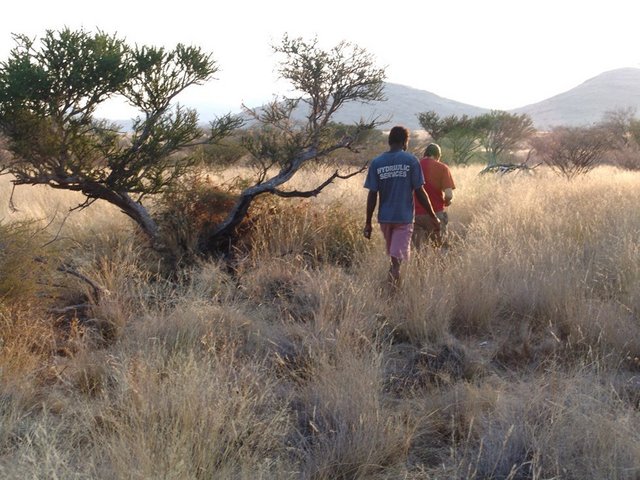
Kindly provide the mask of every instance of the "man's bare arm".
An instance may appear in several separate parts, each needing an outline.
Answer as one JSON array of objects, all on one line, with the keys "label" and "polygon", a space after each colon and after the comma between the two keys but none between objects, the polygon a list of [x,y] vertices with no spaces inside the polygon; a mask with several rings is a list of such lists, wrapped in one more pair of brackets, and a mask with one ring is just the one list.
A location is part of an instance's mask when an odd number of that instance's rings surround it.
[{"label": "man's bare arm", "polygon": [[372,222],[373,214],[375,210],[377,202],[377,198],[378,194],[376,191],[369,191],[367,196],[366,217],[365,225],[363,233],[366,238],[370,239],[372,231]]},{"label": "man's bare arm", "polygon": [[445,189],[444,190],[444,202],[445,206],[449,206],[451,204],[453,197],[453,192],[452,188],[447,188]]}]

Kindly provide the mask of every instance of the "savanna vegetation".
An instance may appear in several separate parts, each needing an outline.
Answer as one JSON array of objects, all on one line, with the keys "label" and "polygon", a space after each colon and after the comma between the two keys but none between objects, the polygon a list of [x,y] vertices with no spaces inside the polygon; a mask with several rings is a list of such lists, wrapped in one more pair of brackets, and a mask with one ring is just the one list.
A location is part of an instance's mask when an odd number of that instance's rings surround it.
[{"label": "savanna vegetation", "polygon": [[[401,289],[391,296],[386,285],[387,261],[378,231],[369,242],[362,235],[366,194],[361,166],[385,146],[385,137],[372,123],[351,127],[331,123],[333,93],[321,82],[307,87],[319,93],[301,125],[290,121],[297,102],[276,103],[253,115],[262,127],[225,130],[223,137],[197,137],[162,159],[170,175],[158,175],[153,162],[135,174],[141,183],[132,182],[124,161],[122,183],[108,184],[116,156],[92,166],[81,152],[98,152],[93,126],[72,115],[59,125],[77,128],[65,136],[45,113],[56,109],[29,101],[0,113],[50,134],[37,148],[8,135],[0,151],[8,175],[0,177],[0,469],[2,478],[127,479],[636,479],[640,474],[640,235],[640,175],[633,167],[636,121],[627,112],[612,113],[601,126],[609,143],[571,176],[552,163],[573,148],[593,148],[574,131],[532,132],[499,152],[478,141],[473,146],[488,158],[528,160],[537,167],[481,176],[484,164],[452,165],[457,187],[451,215],[449,250],[421,249],[404,267]],[[280,47],[289,59],[325,59],[315,64],[284,63],[282,74],[292,78],[314,66],[334,87],[346,78],[322,74],[359,58],[370,83],[352,95],[378,97],[382,73],[364,52],[342,46],[328,54],[312,43],[285,39]],[[82,188],[49,188],[64,180],[88,180],[107,188],[163,180],[162,189],[144,193],[121,188],[133,204],[101,201]],[[253,197],[225,250],[200,249],[203,233],[227,223],[246,192],[271,182],[272,187]],[[150,140],[156,128],[168,135],[182,113],[162,111],[163,128],[145,127],[153,113],[141,115],[138,138],[148,129],[145,161],[152,161],[165,140]],[[122,205],[142,209],[158,228],[158,241],[149,242],[149,232]],[[156,71],[179,51],[154,53]],[[133,143],[110,143],[119,155],[131,155]],[[410,147],[419,155],[426,140],[415,136]],[[0,82],[0,91],[11,96],[13,91]]]},{"label": "savanna vegetation", "polygon": [[[184,269],[178,278],[168,279],[158,271],[158,259],[137,241],[134,227],[106,203],[69,216],[54,243],[49,238],[58,231],[62,212],[78,200],[70,194],[36,187],[15,193],[16,212],[7,211],[9,184],[2,185],[2,346],[0,356],[2,383],[2,475],[8,478],[637,478],[640,455],[640,287],[639,219],[635,212],[640,190],[640,174],[603,166],[570,183],[544,169],[531,176],[479,176],[477,167],[454,168],[459,187],[451,212],[454,241],[449,252],[419,251],[407,266],[401,293],[390,298],[384,289],[387,264],[379,234],[369,243],[361,237],[363,190],[359,176],[335,186],[316,199],[298,201],[291,210],[278,201],[253,224],[250,249],[243,251],[231,272],[223,261],[205,260]],[[57,269],[62,258],[100,287]],[[65,310],[70,304],[86,307]]]}]

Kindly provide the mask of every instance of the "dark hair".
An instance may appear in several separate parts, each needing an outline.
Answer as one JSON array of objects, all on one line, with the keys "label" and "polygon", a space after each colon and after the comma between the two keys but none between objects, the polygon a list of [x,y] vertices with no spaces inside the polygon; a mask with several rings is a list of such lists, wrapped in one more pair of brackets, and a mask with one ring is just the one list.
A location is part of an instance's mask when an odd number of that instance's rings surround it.
[{"label": "dark hair", "polygon": [[389,134],[388,141],[389,145],[404,145],[407,141],[409,137],[409,133],[408,129],[402,126],[396,126],[391,129]]},{"label": "dark hair", "polygon": [[437,158],[439,159],[441,156],[441,149],[439,145],[434,143],[430,143],[426,148],[425,153],[424,151],[424,156],[428,157]]}]

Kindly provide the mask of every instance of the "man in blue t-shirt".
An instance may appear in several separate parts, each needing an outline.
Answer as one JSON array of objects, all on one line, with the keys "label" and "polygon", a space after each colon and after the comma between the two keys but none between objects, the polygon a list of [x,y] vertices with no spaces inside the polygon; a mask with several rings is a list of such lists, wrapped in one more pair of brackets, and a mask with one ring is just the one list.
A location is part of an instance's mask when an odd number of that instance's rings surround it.
[{"label": "man in blue t-shirt", "polygon": [[421,167],[416,157],[406,151],[409,139],[409,132],[405,127],[396,126],[391,129],[388,139],[390,149],[373,160],[369,167],[364,187],[369,190],[366,211],[366,221],[363,234],[369,240],[372,232],[372,219],[379,196],[378,220],[386,243],[387,254],[392,258],[389,273],[389,279],[392,286],[396,288],[400,279],[400,268],[402,260],[410,258],[410,242],[413,230],[414,214],[414,193],[431,218],[435,231],[439,231],[439,221],[434,212],[429,199],[423,187],[424,179]]}]

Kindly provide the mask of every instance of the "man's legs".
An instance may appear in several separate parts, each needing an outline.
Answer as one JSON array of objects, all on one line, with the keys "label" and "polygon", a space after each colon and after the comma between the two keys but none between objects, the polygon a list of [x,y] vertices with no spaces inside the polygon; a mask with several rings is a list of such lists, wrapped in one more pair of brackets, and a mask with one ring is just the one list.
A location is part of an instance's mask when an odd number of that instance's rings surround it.
[{"label": "man's legs", "polygon": [[413,224],[380,224],[382,232],[386,242],[387,252],[391,259],[391,265],[389,271],[389,282],[393,289],[399,287],[400,277],[401,262],[405,259],[409,260],[411,240],[413,231]]},{"label": "man's legs", "polygon": [[391,257],[391,265],[388,274],[388,281],[393,290],[397,289],[399,285],[400,281],[400,271],[402,260],[399,258]]},{"label": "man's legs", "polygon": [[438,233],[434,233],[433,237],[434,244],[439,247],[448,247],[447,236],[448,215],[446,211],[436,212],[436,215],[440,221],[440,230]]},{"label": "man's legs", "polygon": [[412,243],[413,247],[417,250],[421,248],[422,244],[427,241],[430,233],[433,228],[431,219],[428,215],[424,214],[425,215],[416,215],[414,221],[414,228],[412,236]]},{"label": "man's legs", "polygon": [[413,244],[417,249],[425,242],[427,242],[433,246],[438,247],[445,246],[446,242],[448,219],[448,214],[444,211],[436,212],[437,217],[440,221],[440,232],[435,232],[431,218],[427,214],[415,216],[415,226],[412,239]]}]

